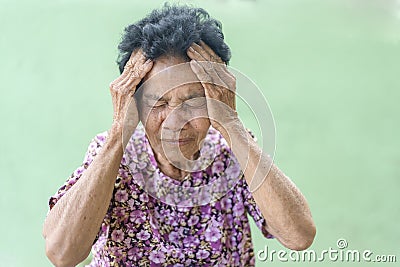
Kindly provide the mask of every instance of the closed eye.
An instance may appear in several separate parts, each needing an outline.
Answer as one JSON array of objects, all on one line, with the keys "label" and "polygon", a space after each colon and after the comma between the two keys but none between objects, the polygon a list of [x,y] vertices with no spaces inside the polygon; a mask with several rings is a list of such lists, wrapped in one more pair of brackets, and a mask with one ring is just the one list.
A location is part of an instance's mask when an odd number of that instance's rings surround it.
[{"label": "closed eye", "polygon": [[206,98],[204,97],[198,97],[190,99],[189,99],[184,102],[185,105],[189,107],[196,108],[201,108],[206,106]]},{"label": "closed eye", "polygon": [[[178,105],[174,105],[170,107],[178,108],[180,107],[183,108],[202,108],[206,107],[206,98],[204,97],[198,97],[190,99],[189,99],[183,102]],[[147,107],[152,109],[156,109],[165,107],[170,106],[169,103],[166,101],[157,101],[155,102],[147,103]]]},{"label": "closed eye", "polygon": [[151,103],[147,103],[147,106],[150,108],[154,109],[163,107],[167,105],[167,102],[163,101],[157,101],[159,102]]}]

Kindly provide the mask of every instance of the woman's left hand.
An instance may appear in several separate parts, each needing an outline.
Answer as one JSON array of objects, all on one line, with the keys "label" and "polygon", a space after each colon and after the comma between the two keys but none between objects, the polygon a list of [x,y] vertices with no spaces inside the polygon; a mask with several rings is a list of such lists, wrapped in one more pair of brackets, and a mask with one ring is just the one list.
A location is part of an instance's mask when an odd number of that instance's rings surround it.
[{"label": "woman's left hand", "polygon": [[266,230],[280,241],[285,247],[295,250],[302,250],[308,248],[314,239],[315,233],[315,226],[306,200],[294,183],[274,164],[270,156],[261,149],[254,140],[250,137],[238,118],[235,109],[235,95],[236,81],[234,76],[228,71],[226,66],[218,56],[203,41],[198,45],[193,43],[187,52],[191,60],[190,64],[193,71],[202,83],[207,100],[207,108],[212,126],[221,133],[230,146],[240,165],[247,183],[256,203],[267,223]]},{"label": "woman's left hand", "polygon": [[193,71],[197,76],[202,84],[205,91],[205,95],[207,100],[207,106],[208,114],[212,126],[221,132],[225,132],[228,124],[238,121],[238,117],[236,111],[235,99],[236,79],[234,75],[228,71],[226,64],[221,59],[209,46],[202,41],[200,41],[200,45],[193,43],[187,51],[187,54],[191,60],[190,64]]}]

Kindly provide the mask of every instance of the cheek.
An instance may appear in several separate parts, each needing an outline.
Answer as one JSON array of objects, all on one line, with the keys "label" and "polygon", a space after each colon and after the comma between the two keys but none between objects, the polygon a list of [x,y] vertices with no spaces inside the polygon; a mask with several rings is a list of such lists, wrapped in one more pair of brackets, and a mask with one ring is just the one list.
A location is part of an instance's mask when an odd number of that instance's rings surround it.
[{"label": "cheek", "polygon": [[195,129],[201,139],[204,138],[207,133],[210,126],[210,122],[209,119],[205,118],[197,118],[199,119],[195,119],[190,122],[192,128]]},{"label": "cheek", "polygon": [[161,124],[161,120],[159,114],[156,112],[152,111],[148,109],[143,109],[139,111],[140,117],[140,119],[142,123],[145,127],[147,132],[150,133],[148,132],[156,133]]}]

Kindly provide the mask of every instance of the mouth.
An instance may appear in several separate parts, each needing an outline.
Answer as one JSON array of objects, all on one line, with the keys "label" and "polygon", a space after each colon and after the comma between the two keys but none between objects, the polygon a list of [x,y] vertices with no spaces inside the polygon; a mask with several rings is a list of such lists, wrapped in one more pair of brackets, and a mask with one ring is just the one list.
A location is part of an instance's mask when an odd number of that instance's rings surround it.
[{"label": "mouth", "polygon": [[194,141],[194,139],[192,138],[181,138],[179,139],[163,139],[161,140],[163,144],[172,145],[178,145],[180,146],[188,144]]}]

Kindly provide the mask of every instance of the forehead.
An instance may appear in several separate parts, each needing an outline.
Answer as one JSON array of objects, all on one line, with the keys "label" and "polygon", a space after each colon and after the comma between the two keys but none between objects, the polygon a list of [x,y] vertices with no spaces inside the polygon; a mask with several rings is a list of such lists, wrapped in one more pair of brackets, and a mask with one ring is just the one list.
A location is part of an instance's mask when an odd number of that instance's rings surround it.
[{"label": "forehead", "polygon": [[143,79],[143,84],[140,90],[142,90],[141,94],[146,97],[151,96],[159,96],[159,97],[170,94],[190,95],[193,94],[204,94],[203,88],[197,77],[190,67],[189,61],[183,58],[169,56],[166,56],[156,59],[151,70]]}]

